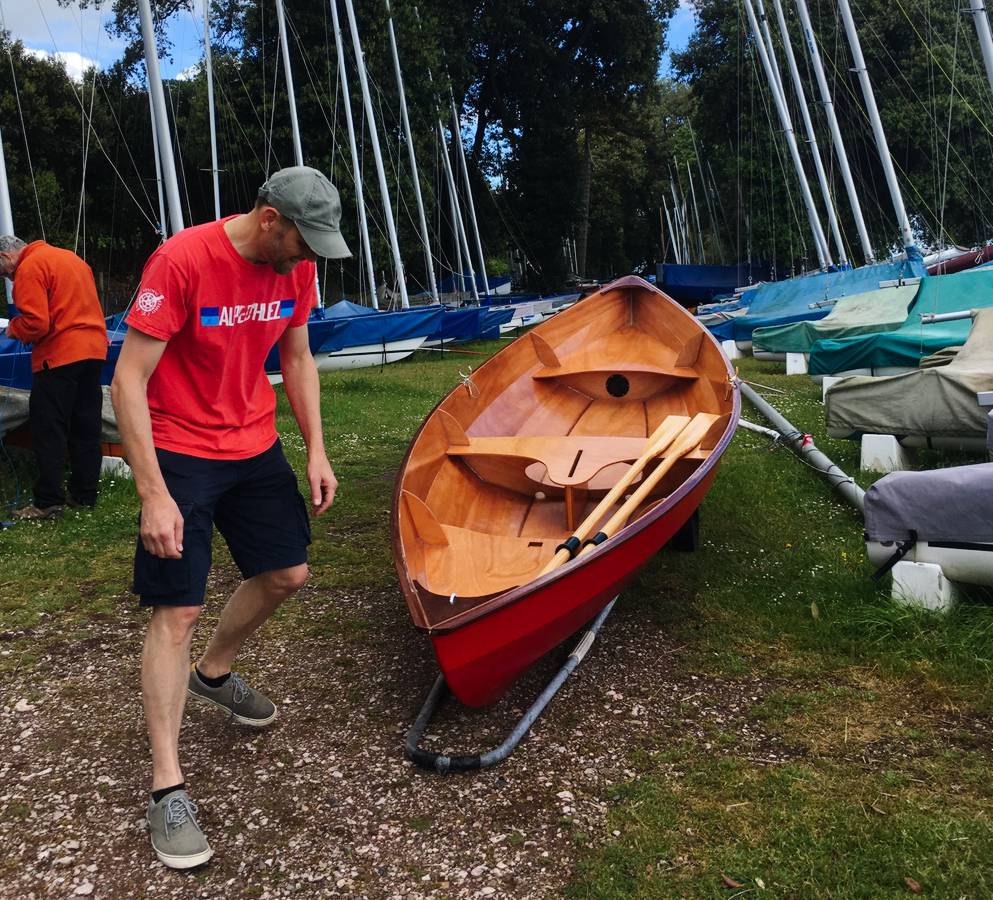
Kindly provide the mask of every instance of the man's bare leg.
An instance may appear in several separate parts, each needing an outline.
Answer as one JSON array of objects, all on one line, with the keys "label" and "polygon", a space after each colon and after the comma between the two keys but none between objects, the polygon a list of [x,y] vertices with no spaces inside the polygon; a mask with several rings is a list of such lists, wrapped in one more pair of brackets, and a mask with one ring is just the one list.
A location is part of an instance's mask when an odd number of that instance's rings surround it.
[{"label": "man's bare leg", "polygon": [[178,757],[178,740],[187,691],[191,637],[201,610],[201,606],[158,606],[153,609],[145,639],[142,657],[142,678],[143,700],[153,765],[152,789],[156,790],[178,784],[184,781]]},{"label": "man's bare leg", "polygon": [[208,678],[218,678],[231,671],[233,661],[246,640],[270,617],[281,604],[305,583],[308,573],[308,565],[302,564],[290,568],[266,572],[242,582],[232,595],[222,612],[216,629],[205,651],[197,663],[198,671]]}]

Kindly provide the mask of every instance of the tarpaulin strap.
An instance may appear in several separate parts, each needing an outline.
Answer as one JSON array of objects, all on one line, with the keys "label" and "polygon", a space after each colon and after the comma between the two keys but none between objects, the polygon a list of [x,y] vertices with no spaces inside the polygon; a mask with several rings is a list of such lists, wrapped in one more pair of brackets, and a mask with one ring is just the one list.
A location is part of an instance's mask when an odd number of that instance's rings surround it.
[{"label": "tarpaulin strap", "polygon": [[878,581],[909,553],[917,543],[918,539],[916,530],[909,530],[910,539],[906,541],[900,541],[896,542],[896,550],[878,570],[871,575],[872,580]]},{"label": "tarpaulin strap", "polygon": [[556,555],[560,550],[565,550],[569,553],[570,559],[575,558],[576,555],[581,546],[580,539],[573,535],[564,542],[556,547]]}]

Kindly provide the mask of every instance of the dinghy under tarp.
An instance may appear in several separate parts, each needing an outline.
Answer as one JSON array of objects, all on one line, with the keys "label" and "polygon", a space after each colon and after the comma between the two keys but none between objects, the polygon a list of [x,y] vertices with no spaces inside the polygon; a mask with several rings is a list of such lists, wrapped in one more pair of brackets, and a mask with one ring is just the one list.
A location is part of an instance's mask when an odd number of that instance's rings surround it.
[{"label": "dinghy under tarp", "polygon": [[750,302],[747,314],[708,326],[715,337],[743,342],[751,341],[753,331],[757,328],[778,326],[796,322],[823,319],[829,314],[833,301],[843,297],[878,289],[883,282],[897,282],[926,276],[926,271],[918,253],[909,259],[880,263],[854,269],[812,273],[783,281],[764,284],[750,293]]},{"label": "dinghy under tarp", "polygon": [[824,319],[755,329],[752,334],[753,350],[781,353],[808,353],[815,342],[822,339],[838,339],[894,330],[902,325],[907,317],[908,308],[918,293],[918,283],[886,287],[840,298]]},{"label": "dinghy under tarp", "polygon": [[922,324],[921,315],[950,313],[993,306],[993,268],[980,267],[958,273],[924,279],[904,323],[896,330],[840,339],[820,340],[811,347],[809,369],[810,375],[875,374],[890,375],[917,368],[921,359],[945,348],[964,344],[972,324],[968,319]]},{"label": "dinghy under tarp", "polygon": [[993,391],[993,309],[983,309],[978,312],[967,341],[951,362],[889,377],[856,376],[845,378],[830,387],[824,396],[828,434],[833,437],[854,437],[866,433],[893,435],[925,439],[944,438],[962,439],[965,446],[985,447],[987,430],[987,412],[977,402],[977,392]]},{"label": "dinghy under tarp", "polygon": [[891,473],[877,482],[866,492],[864,509],[867,552],[871,562],[885,570],[898,559],[911,563],[925,563],[940,566],[945,576],[955,581],[976,584],[993,584],[993,519],[988,512],[993,506],[993,464],[987,463],[919,472],[905,471]]}]

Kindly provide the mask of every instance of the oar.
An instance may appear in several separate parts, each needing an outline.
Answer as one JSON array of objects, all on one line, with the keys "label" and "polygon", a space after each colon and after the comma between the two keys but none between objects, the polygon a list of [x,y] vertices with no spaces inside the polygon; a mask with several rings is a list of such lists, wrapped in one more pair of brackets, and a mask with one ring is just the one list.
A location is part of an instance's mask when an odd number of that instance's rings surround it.
[{"label": "oar", "polygon": [[675,464],[704,441],[716,421],[720,419],[720,415],[699,413],[671,445],[663,462],[648,476],[644,480],[619,509],[598,532],[595,536],[586,543],[576,556],[582,556],[613,535],[623,526],[634,511]]},{"label": "oar", "polygon": [[600,502],[594,510],[578,527],[572,536],[567,540],[543,569],[540,575],[545,575],[570,559],[595,526],[603,516],[623,494],[650,461],[662,453],[691,422],[687,416],[667,416],[646,442],[646,450]]}]

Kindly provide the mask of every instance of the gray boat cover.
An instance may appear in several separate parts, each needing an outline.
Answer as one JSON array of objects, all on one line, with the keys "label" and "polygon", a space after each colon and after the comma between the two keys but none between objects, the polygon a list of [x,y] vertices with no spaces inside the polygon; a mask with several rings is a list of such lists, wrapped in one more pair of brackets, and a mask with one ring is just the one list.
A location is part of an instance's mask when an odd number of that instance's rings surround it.
[{"label": "gray boat cover", "polygon": [[977,314],[966,342],[950,362],[899,375],[886,377],[856,376],[844,378],[827,390],[825,401],[826,419],[829,436],[840,437],[869,433],[905,436],[971,438],[985,440],[987,432],[987,412],[978,405],[976,393],[982,391],[993,391],[993,309],[981,309]]},{"label": "gray boat cover", "polygon": [[900,541],[909,539],[913,530],[921,541],[993,542],[993,464],[988,463],[919,472],[901,471],[886,475],[866,491],[864,511],[866,538],[873,541]]},{"label": "gray boat cover", "polygon": [[0,386],[0,438],[8,432],[16,428],[28,420],[29,391]]},{"label": "gray boat cover", "polygon": [[[30,391],[0,386],[0,438],[28,420]],[[109,443],[120,443],[121,439],[116,422],[116,417],[110,399],[109,387],[103,386],[101,441]]]}]

